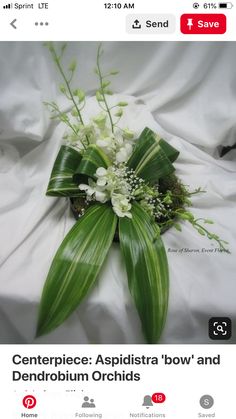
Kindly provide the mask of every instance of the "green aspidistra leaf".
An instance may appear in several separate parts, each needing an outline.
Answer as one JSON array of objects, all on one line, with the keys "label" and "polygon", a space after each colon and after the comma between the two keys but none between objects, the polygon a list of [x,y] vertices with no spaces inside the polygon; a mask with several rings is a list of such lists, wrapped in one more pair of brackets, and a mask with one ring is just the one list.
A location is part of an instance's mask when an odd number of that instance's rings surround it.
[{"label": "green aspidistra leaf", "polygon": [[51,174],[50,179],[47,190],[46,195],[51,196],[64,196],[75,197],[81,195],[81,191],[79,189],[77,184],[73,180],[73,176],[77,171],[79,167],[82,157],[80,153],[71,147],[62,145],[60,149],[56,158]]},{"label": "green aspidistra leaf", "polygon": [[[159,138],[159,145],[160,145],[162,149],[165,153],[168,158],[172,163],[177,159],[179,155],[179,151],[172,146],[163,139],[161,138]],[[157,138],[158,140],[158,137]]]},{"label": "green aspidistra leaf", "polygon": [[159,339],[165,324],[168,305],[169,283],[168,264],[165,249],[157,225],[142,208],[137,202],[132,205],[132,219],[126,218],[119,218],[119,234],[121,249],[125,261],[128,278],[129,289],[133,297],[141,320],[143,331],[148,343],[156,343]]},{"label": "green aspidistra leaf", "polygon": [[159,179],[172,173],[175,169],[171,162],[167,156],[160,143],[160,139],[151,129],[145,128],[137,140],[132,154],[127,164],[131,168],[135,170],[136,174],[150,184],[156,183]]},{"label": "green aspidistra leaf", "polygon": [[45,334],[53,330],[66,320],[77,307],[93,286],[102,265],[113,240],[117,222],[117,217],[110,206],[106,204],[95,204],[88,209],[83,217],[77,222],[64,239],[55,256],[49,271],[44,287],[40,303],[37,336]]},{"label": "green aspidistra leaf", "polygon": [[94,144],[90,145],[90,147],[89,145],[84,154],[78,169],[78,173],[81,174],[86,175],[93,178],[96,172],[97,168],[102,167],[106,168],[112,164],[110,160],[100,147]]}]

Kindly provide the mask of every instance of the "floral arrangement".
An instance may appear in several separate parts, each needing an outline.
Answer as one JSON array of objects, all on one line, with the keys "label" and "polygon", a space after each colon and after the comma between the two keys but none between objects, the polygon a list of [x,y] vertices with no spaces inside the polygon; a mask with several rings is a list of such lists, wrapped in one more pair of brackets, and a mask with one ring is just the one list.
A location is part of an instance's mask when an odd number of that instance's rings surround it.
[{"label": "floral arrangement", "polygon": [[52,42],[47,44],[63,81],[59,89],[72,105],[70,115],[61,111],[55,102],[47,103],[53,118],[63,122],[68,127],[64,137],[65,144],[61,146],[53,167],[47,190],[47,196],[69,197],[72,210],[77,220],[61,244],[51,265],[44,287],[40,303],[37,336],[48,333],[63,323],[78,306],[95,284],[100,270],[113,240],[119,243],[126,268],[130,292],[134,300],[141,322],[144,335],[148,343],[158,342],[165,324],[168,305],[169,279],[167,258],[161,235],[172,227],[181,232],[181,221],[187,221],[202,235],[216,241],[220,249],[226,251],[225,242],[205,227],[213,221],[206,219],[198,219],[187,209],[191,204],[190,196],[203,191],[199,188],[191,192],[184,186],[175,174],[174,162],[180,154],[177,150],[147,127],[138,137],[128,128],[121,128],[119,124],[127,103],[122,101],[110,107],[108,98],[111,94],[111,78],[119,73],[114,69],[103,75],[101,67],[102,46],[98,48],[95,72],[98,78],[99,86],[96,92],[96,100],[102,111],[85,124],[83,117],[83,111],[86,106],[86,96],[83,90],[72,88],[73,78],[76,71],[76,61],[72,61],[66,72],[63,68],[63,59],[66,45],[62,45],[58,53]]}]

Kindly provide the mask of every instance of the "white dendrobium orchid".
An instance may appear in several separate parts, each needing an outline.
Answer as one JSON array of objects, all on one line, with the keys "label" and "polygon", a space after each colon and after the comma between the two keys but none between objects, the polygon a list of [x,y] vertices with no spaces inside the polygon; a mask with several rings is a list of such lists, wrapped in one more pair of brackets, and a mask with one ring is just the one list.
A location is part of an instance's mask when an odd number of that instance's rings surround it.
[{"label": "white dendrobium orchid", "polygon": [[103,167],[99,167],[96,171],[97,182],[91,179],[87,180],[89,184],[80,184],[79,189],[86,192],[87,197],[88,201],[93,199],[99,202],[104,203],[110,200],[114,211],[119,217],[125,217],[132,218],[130,211],[131,207],[129,195],[129,186],[126,179],[124,177],[126,172],[124,167],[109,167],[107,170]]},{"label": "white dendrobium orchid", "polygon": [[68,144],[77,149],[83,154],[85,147],[91,144],[95,144],[102,149],[105,154],[109,157],[113,164],[118,164],[125,163],[129,158],[132,153],[134,142],[135,133],[127,128],[124,129],[112,127],[109,127],[108,118],[104,111],[92,118],[90,118],[90,122],[85,125],[80,124],[74,125],[76,132],[70,131],[65,133],[64,138]]},{"label": "white dendrobium orchid", "polygon": [[101,147],[108,156],[110,156],[111,152],[113,152],[115,147],[114,142],[114,138],[112,136],[108,136],[103,138],[102,137],[97,140],[96,143],[99,147]]},{"label": "white dendrobium orchid", "polygon": [[131,208],[131,205],[127,197],[121,194],[113,194],[111,198],[111,202],[113,207],[113,211],[119,216],[117,217],[125,217],[132,218],[132,214],[129,212]]},{"label": "white dendrobium orchid", "polygon": [[131,144],[127,143],[122,147],[121,147],[119,151],[116,154],[116,162],[119,163],[123,163],[127,161],[131,155],[132,153],[132,148]]},{"label": "white dendrobium orchid", "polygon": [[79,189],[86,192],[87,196],[90,197],[94,194],[94,188],[92,186],[92,180],[91,182],[89,178],[89,185],[87,184],[81,184],[79,185]]},{"label": "white dendrobium orchid", "polygon": [[106,176],[107,174],[107,169],[106,169],[103,167],[99,167],[96,171],[96,175],[99,177]]},{"label": "white dendrobium orchid", "polygon": [[100,130],[104,130],[106,127],[107,116],[106,115],[104,112],[101,112],[100,114],[93,118],[92,119],[92,120],[97,126]]},{"label": "white dendrobium orchid", "polygon": [[107,202],[109,198],[106,192],[105,192],[98,190],[98,187],[95,191],[95,195],[96,201],[103,203]]},{"label": "white dendrobium orchid", "polygon": [[124,143],[124,139],[122,135],[120,130],[117,130],[115,133],[114,138],[116,147],[122,147]]},{"label": "white dendrobium orchid", "polygon": [[101,187],[102,187],[106,186],[108,178],[107,180],[107,170],[105,168],[101,167],[96,170],[97,181],[97,185]]},{"label": "white dendrobium orchid", "polygon": [[107,192],[107,191],[104,190],[104,187],[98,185],[93,181],[90,178],[89,181],[89,185],[85,184],[80,184],[79,187],[80,190],[84,190],[86,193],[88,200],[92,198],[94,196],[96,201],[103,203],[107,202],[109,200],[109,196]]}]

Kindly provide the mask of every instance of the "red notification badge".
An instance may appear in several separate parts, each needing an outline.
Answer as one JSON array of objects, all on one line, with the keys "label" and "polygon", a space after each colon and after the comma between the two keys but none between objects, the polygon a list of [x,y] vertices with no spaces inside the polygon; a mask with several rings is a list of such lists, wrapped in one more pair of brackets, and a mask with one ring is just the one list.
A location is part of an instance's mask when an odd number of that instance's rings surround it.
[{"label": "red notification badge", "polygon": [[193,34],[209,34],[207,35],[216,34],[224,34],[226,31],[226,16],[223,14],[182,14],[180,21],[180,28],[182,33],[190,35]]},{"label": "red notification badge", "polygon": [[161,393],[154,393],[152,396],[152,401],[155,403],[161,403],[165,402],[166,398],[165,394]]}]

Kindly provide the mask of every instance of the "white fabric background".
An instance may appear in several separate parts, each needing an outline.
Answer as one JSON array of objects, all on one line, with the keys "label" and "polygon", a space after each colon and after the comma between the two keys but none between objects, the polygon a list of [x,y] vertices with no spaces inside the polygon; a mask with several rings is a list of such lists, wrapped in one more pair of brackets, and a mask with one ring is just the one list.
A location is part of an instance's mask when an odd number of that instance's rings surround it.
[{"label": "white fabric background", "polygon": [[[215,343],[208,339],[208,318],[214,316],[229,316],[233,319],[235,333],[236,311],[235,243],[236,239],[235,205],[236,201],[236,152],[232,151],[220,159],[217,147],[235,144],[236,138],[236,43],[130,43],[104,43],[104,53],[103,65],[105,69],[120,68],[120,74],[114,78],[113,87],[119,94],[119,100],[128,97],[129,105],[123,123],[139,133],[146,125],[155,130],[181,151],[180,156],[176,163],[177,173],[185,183],[193,188],[200,186],[208,192],[194,197],[192,211],[198,216],[214,219],[215,224],[211,229],[230,243],[231,254],[176,254],[168,252],[170,271],[170,299],[168,320],[160,343]],[[66,200],[46,197],[45,192],[54,159],[60,146],[64,129],[62,125],[51,121],[43,101],[56,100],[63,109],[68,109],[65,100],[58,92],[59,76],[46,48],[40,43],[0,43],[0,181],[1,189],[0,228],[1,236],[0,259],[0,343],[143,343],[139,320],[128,291],[126,276],[121,259],[118,245],[113,245],[99,278],[97,286],[74,314],[60,327],[52,333],[39,339],[34,340],[38,304],[44,282],[52,259],[63,238],[74,222]],[[78,76],[74,87],[82,87],[92,96],[97,85],[96,77],[93,72],[97,43],[70,43],[66,54],[67,58],[78,57]],[[184,224],[182,233],[172,230],[163,235],[166,248],[212,248],[212,243],[194,231],[191,226]],[[86,118],[97,110],[95,100],[90,98]],[[236,342],[235,335],[231,341]]]}]

